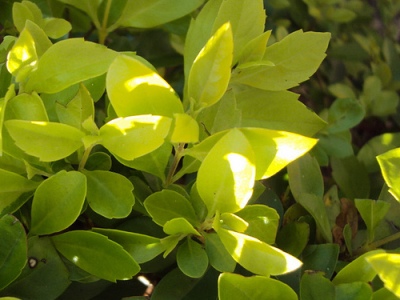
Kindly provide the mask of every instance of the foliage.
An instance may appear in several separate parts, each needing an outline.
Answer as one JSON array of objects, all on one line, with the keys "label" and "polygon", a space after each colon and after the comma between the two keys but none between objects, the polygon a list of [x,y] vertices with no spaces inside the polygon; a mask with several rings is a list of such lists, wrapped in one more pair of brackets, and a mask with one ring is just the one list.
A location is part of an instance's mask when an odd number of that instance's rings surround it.
[{"label": "foliage", "polygon": [[[400,87],[400,51],[396,26],[381,27],[398,17],[400,5],[391,0],[372,4],[356,0],[310,1],[213,0],[89,1],[65,0],[24,2],[6,2],[0,15],[3,27],[0,49],[0,230],[1,247],[0,254],[0,296],[27,299],[69,299],[78,295],[82,299],[143,299],[146,292],[153,299],[321,299],[400,299],[398,271],[399,267],[400,173],[398,94]],[[375,20],[376,31],[370,31],[370,21]]]}]

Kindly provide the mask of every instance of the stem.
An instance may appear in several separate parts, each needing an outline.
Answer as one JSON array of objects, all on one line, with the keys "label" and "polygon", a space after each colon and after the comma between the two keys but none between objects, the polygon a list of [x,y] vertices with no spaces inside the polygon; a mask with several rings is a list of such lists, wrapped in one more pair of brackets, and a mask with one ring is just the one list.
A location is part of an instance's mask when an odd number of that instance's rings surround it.
[{"label": "stem", "polygon": [[182,157],[182,153],[184,149],[185,144],[184,143],[180,143],[175,149],[175,154],[174,159],[170,168],[166,179],[165,186],[168,186],[173,183],[173,176],[175,173],[178,167],[180,161]]},{"label": "stem", "polygon": [[398,232],[396,233],[391,235],[384,238],[371,243],[364,246],[356,251],[356,255],[360,255],[372,250],[376,249],[390,242],[400,239],[400,232]]},{"label": "stem", "polygon": [[368,245],[368,247],[374,249],[379,247],[390,242],[394,241],[398,239],[400,239],[400,232],[398,232],[382,239],[376,241]]},{"label": "stem", "polygon": [[78,167],[78,170],[81,171],[83,170],[85,166],[90,154],[92,149],[93,149],[94,145],[87,147],[84,152],[81,160]]},{"label": "stem", "polygon": [[108,20],[109,16],[110,8],[111,8],[112,0],[107,0],[107,2],[103,18],[101,27],[99,30],[99,44],[104,45],[105,43],[106,38],[108,34],[107,27]]}]

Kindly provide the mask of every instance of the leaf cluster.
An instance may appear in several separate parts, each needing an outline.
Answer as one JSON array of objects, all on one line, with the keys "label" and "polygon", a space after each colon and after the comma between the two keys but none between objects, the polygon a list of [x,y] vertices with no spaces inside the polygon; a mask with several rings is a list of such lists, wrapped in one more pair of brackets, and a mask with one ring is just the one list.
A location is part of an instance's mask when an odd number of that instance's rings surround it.
[{"label": "leaf cluster", "polygon": [[336,299],[395,299],[400,296],[397,272],[400,261],[396,243],[399,238],[400,165],[399,138],[397,133],[383,133],[365,142],[356,143],[357,129],[371,118],[395,122],[400,79],[398,75],[399,53],[394,26],[379,36],[364,29],[374,9],[381,12],[380,21],[393,18],[400,8],[391,0],[373,7],[360,1],[316,1],[208,0],[94,1],[60,0],[47,2],[7,2],[2,42],[0,46],[0,241],[0,290],[0,296],[39,299],[70,299],[78,294],[81,299],[143,299],[146,294],[156,299],[318,299],[325,297]]}]

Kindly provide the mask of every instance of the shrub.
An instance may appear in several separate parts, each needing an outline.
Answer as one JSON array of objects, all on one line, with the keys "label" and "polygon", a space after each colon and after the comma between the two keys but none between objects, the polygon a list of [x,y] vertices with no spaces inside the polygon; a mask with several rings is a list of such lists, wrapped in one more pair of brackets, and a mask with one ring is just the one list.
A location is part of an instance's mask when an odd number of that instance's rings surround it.
[{"label": "shrub", "polygon": [[[334,299],[400,297],[397,273],[400,259],[395,241],[399,239],[400,158],[398,133],[387,133],[356,143],[351,139],[371,118],[393,122],[398,103],[399,75],[399,49],[394,38],[395,26],[385,37],[358,29],[365,27],[372,14],[371,6],[358,1],[271,1],[265,4],[272,17],[274,30],[265,30],[266,19],[263,0],[216,0],[88,1],[60,0],[47,3],[25,1],[5,4],[3,12],[3,40],[0,46],[0,233],[1,244],[7,246],[0,249],[0,295],[29,299],[145,299],[147,294],[153,299],[320,299],[325,296]],[[386,14],[380,17],[395,18],[390,5],[399,11],[398,5],[388,1],[376,8]],[[333,34],[328,60],[312,80],[299,86],[313,75],[324,60],[331,34]],[[360,17],[354,12],[366,7]],[[318,115],[304,104],[314,108]]]}]

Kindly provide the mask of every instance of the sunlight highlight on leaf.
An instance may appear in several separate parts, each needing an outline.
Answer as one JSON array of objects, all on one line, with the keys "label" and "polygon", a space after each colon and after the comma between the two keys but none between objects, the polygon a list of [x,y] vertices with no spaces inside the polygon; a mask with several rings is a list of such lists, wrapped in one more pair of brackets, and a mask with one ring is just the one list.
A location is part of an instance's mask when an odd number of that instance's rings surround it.
[{"label": "sunlight highlight on leaf", "polygon": [[172,120],[169,118],[161,116],[144,115],[122,118],[118,118],[109,122],[100,128],[101,144],[114,154],[126,160],[131,160],[149,153],[155,150],[161,146],[169,132]]},{"label": "sunlight highlight on leaf", "polygon": [[149,114],[156,115],[167,116],[172,118],[174,113],[183,113],[183,107],[181,101],[172,88],[165,80],[150,67],[142,62],[139,56],[137,59],[124,55],[119,55],[110,66],[106,78],[106,84],[108,96],[113,107],[118,116],[123,117]]},{"label": "sunlight highlight on leaf", "polygon": [[383,282],[385,287],[392,292],[398,297],[400,297],[400,254],[396,253],[379,253],[372,256],[366,258],[367,260],[378,274],[378,275]]},{"label": "sunlight highlight on leaf", "polygon": [[239,200],[238,202],[240,207],[242,208],[246,205],[248,200],[251,196],[253,192],[253,187],[255,178],[254,167],[252,163],[244,156],[240,154],[236,153],[229,153],[223,158],[228,161],[233,175],[234,185],[234,193]]}]

